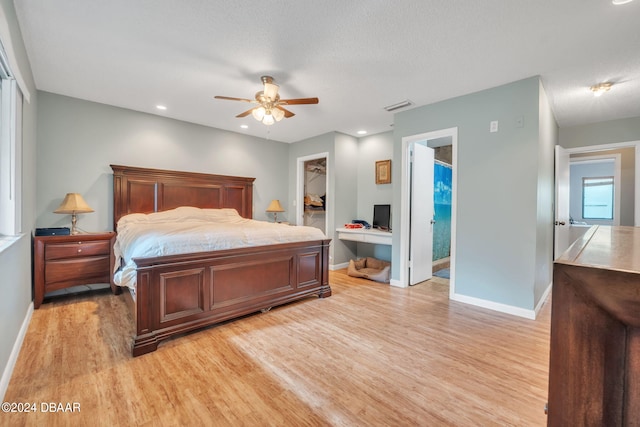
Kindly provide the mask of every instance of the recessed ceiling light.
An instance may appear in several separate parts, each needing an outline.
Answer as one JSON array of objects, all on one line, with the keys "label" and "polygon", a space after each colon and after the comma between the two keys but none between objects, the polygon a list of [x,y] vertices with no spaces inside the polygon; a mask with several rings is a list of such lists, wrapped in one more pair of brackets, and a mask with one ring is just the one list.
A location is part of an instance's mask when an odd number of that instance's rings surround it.
[{"label": "recessed ceiling light", "polygon": [[244,124],[240,126],[242,129],[248,129],[249,127],[248,125]]},{"label": "recessed ceiling light", "polygon": [[612,3],[615,5],[622,5],[628,3],[629,3],[634,0],[612,0]]},{"label": "recessed ceiling light", "polygon": [[361,130],[357,131],[358,136],[359,135],[363,135],[367,134],[367,131],[365,130]]},{"label": "recessed ceiling light", "polygon": [[156,105],[156,108],[159,110],[167,110],[167,107],[163,105]]},{"label": "recessed ceiling light", "polygon": [[590,90],[593,92],[594,96],[598,97],[602,95],[604,93],[610,90],[610,89],[613,84],[614,83],[607,82],[603,82],[597,84],[590,87]]}]

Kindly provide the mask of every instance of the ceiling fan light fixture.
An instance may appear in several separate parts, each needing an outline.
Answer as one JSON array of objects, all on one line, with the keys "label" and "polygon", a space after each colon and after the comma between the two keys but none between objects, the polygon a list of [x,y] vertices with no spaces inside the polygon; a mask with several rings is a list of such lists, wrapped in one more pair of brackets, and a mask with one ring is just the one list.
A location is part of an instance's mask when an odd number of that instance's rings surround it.
[{"label": "ceiling fan light fixture", "polygon": [[270,114],[265,114],[262,120],[262,123],[268,126],[273,125],[275,122],[274,117]]},{"label": "ceiling fan light fixture", "polygon": [[265,115],[262,122],[265,125],[270,126],[274,124],[275,122],[275,121],[271,115]]},{"label": "ceiling fan light fixture", "polygon": [[278,94],[278,90],[279,86],[273,83],[265,83],[264,86],[264,96],[269,99],[268,100],[272,102],[275,101]]},{"label": "ceiling fan light fixture", "polygon": [[280,121],[284,118],[292,118],[295,114],[282,106],[310,104],[318,104],[318,97],[308,98],[282,99],[278,93],[279,87],[274,81],[271,76],[262,76],[263,90],[256,92],[254,101],[250,99],[215,95],[215,99],[246,102],[248,103],[257,104],[257,106],[244,111],[237,115],[236,118],[243,118],[251,114],[257,120],[268,126]]},{"label": "ceiling fan light fixture", "polygon": [[607,82],[603,82],[597,84],[590,87],[590,90],[593,92],[594,96],[598,97],[602,95],[604,93],[610,90],[610,89],[613,84],[614,83]]},{"label": "ceiling fan light fixture", "polygon": [[273,108],[271,111],[271,113],[274,119],[279,122],[280,121],[283,119],[285,114],[284,111],[279,108]]},{"label": "ceiling fan light fixture", "polygon": [[252,111],[252,115],[256,120],[261,121],[262,121],[264,117],[266,112],[265,108],[261,106],[261,107],[254,108]]}]

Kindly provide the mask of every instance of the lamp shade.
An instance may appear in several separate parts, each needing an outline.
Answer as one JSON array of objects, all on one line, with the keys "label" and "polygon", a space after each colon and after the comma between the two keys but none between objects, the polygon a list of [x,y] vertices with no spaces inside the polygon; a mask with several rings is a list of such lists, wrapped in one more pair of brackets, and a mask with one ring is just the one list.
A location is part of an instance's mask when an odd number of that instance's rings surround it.
[{"label": "lamp shade", "polygon": [[285,114],[284,111],[279,108],[273,108],[272,110],[272,114],[273,118],[277,121],[281,121],[284,117]]},{"label": "lamp shade", "polygon": [[263,106],[255,108],[252,111],[252,115],[256,120],[260,121],[264,118],[266,110]]},{"label": "lamp shade", "polygon": [[273,200],[272,200],[270,204],[266,210],[266,212],[283,212],[285,211],[281,204],[280,204],[279,200],[275,199]]},{"label": "lamp shade", "polygon": [[53,212],[60,214],[68,214],[83,213],[94,212],[94,210],[90,207],[79,193],[67,193],[64,199],[58,208]]},{"label": "lamp shade", "polygon": [[270,113],[266,114],[265,115],[262,120],[262,123],[268,126],[273,125],[275,122],[274,118]]}]

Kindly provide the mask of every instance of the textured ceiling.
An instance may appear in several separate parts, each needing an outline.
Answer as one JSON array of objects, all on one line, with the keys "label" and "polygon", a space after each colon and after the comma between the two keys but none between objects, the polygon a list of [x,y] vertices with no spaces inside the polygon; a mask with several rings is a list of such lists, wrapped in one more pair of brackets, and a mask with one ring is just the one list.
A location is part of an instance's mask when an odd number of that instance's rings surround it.
[{"label": "textured ceiling", "polygon": [[[371,134],[390,130],[394,116],[382,108],[409,98],[417,107],[540,74],[558,123],[562,127],[640,115],[640,0],[616,7],[608,0],[404,0],[242,1],[228,0],[14,0],[37,89],[285,142],[294,142],[334,130],[355,136],[363,128]],[[247,109],[250,104],[212,99],[216,95],[250,98],[261,89],[260,75],[274,76],[283,98],[319,97],[320,104],[289,106],[296,116],[267,127],[250,117],[238,119],[233,116]],[[602,80],[616,83],[610,92],[596,99],[587,88]],[[157,111],[155,104],[167,105],[167,111]]]}]

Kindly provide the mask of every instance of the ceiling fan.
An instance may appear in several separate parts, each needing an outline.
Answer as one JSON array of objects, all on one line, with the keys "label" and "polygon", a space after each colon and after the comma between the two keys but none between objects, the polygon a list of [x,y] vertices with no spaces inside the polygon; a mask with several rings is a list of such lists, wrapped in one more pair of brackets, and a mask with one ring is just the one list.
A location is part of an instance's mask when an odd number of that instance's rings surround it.
[{"label": "ceiling fan", "polygon": [[215,96],[214,98],[218,99],[247,102],[259,105],[258,106],[237,115],[237,118],[247,117],[251,113],[255,119],[267,125],[271,125],[280,120],[294,116],[294,113],[284,108],[283,105],[317,104],[319,101],[317,97],[309,98],[285,99],[281,99],[278,93],[279,86],[274,83],[273,77],[269,76],[262,76],[261,79],[265,88],[255,94],[255,100],[223,96]]}]

